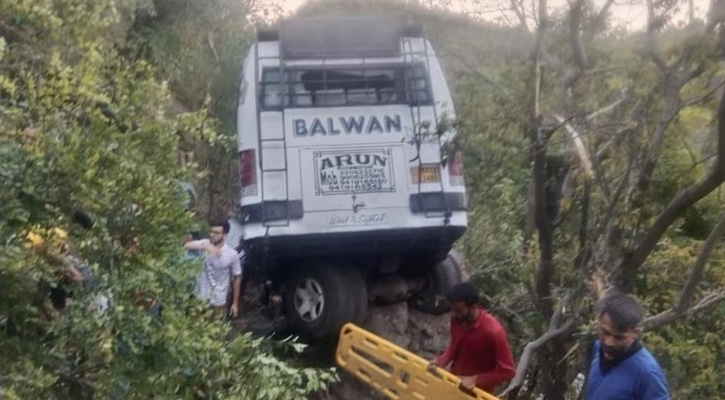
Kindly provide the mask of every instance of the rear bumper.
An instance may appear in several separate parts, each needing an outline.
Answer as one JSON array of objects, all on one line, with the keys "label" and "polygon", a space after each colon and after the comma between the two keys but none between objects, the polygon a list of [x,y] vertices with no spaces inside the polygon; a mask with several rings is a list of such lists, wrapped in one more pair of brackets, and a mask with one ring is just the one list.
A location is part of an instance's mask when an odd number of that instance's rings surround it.
[{"label": "rear bumper", "polygon": [[466,227],[448,225],[422,228],[386,229],[355,232],[338,232],[282,236],[269,236],[245,239],[245,248],[256,260],[266,252],[265,259],[272,258],[278,259],[323,256],[340,256],[381,254],[390,252],[399,253],[418,251],[432,251],[445,255],[452,247],[454,242],[464,234]]},{"label": "rear bumper", "polygon": [[[284,201],[272,200],[258,203],[240,206],[240,211],[239,220],[246,224],[263,223],[288,220],[299,220],[303,218],[305,214],[304,206],[302,200],[294,200]],[[427,192],[423,193],[411,194],[409,202],[410,211],[414,214],[439,213],[463,211],[467,211],[467,199],[465,193],[457,192]]]}]

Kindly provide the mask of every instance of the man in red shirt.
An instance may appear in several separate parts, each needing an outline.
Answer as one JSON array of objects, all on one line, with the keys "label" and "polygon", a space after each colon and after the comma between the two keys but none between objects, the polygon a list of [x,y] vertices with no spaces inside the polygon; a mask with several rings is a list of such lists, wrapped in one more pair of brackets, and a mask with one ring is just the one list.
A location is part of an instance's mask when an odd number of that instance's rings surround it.
[{"label": "man in red shirt", "polygon": [[451,329],[451,338],[450,343],[444,353],[429,363],[430,370],[440,367],[444,368],[450,364],[450,372],[460,377],[463,386],[470,389],[475,386],[487,392],[492,393],[498,385],[513,378],[515,374],[515,365],[505,332],[499,321],[478,305],[479,296],[475,288],[470,283],[462,283],[454,286],[450,291],[447,296],[452,306]]}]

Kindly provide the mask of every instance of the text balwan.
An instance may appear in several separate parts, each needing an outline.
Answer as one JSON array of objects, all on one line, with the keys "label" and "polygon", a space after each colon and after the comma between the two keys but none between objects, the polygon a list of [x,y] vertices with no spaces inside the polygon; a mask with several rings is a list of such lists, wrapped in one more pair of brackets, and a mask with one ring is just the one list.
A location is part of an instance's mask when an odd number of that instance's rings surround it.
[{"label": "text balwan", "polygon": [[396,114],[394,115],[386,115],[380,118],[376,116],[336,117],[314,118],[310,121],[303,119],[293,119],[294,136],[303,137],[319,135],[323,135],[358,134],[364,134],[402,132],[401,115]]}]

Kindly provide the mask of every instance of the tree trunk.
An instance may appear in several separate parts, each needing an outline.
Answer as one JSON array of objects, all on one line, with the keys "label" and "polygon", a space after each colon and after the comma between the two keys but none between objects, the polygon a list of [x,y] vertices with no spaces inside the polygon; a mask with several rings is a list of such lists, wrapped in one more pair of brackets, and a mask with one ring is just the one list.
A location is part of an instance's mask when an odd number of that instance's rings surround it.
[{"label": "tree trunk", "polygon": [[562,358],[567,352],[566,347],[567,337],[561,336],[552,340],[548,346],[541,352],[540,361],[543,373],[541,377],[543,388],[544,399],[549,400],[565,400],[566,395],[568,388],[567,371],[568,373],[568,364]]}]

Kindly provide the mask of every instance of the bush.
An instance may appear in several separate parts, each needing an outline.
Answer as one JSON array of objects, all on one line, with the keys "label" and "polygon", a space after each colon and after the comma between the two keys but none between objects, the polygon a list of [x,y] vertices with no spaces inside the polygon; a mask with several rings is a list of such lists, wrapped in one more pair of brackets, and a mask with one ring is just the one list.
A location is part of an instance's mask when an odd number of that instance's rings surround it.
[{"label": "bush", "polygon": [[[0,397],[9,399],[98,398],[230,398],[297,399],[325,387],[336,378],[331,371],[299,369],[272,356],[268,343],[241,335],[225,341],[229,327],[205,314],[203,305],[190,295],[189,282],[198,267],[183,258],[180,238],[192,225],[178,192],[178,182],[197,172],[177,166],[179,137],[213,138],[215,123],[203,110],[170,117],[164,112],[170,98],[164,83],[158,82],[152,65],[123,56],[123,34],[144,2],[109,0],[28,1],[0,0],[3,17],[0,24],[0,272]],[[93,277],[80,284],[67,279],[63,242],[88,265]],[[51,287],[72,292],[72,299],[60,313],[49,304]],[[94,226],[87,230],[72,221],[73,212],[80,209],[93,216]]]}]

